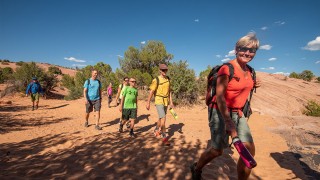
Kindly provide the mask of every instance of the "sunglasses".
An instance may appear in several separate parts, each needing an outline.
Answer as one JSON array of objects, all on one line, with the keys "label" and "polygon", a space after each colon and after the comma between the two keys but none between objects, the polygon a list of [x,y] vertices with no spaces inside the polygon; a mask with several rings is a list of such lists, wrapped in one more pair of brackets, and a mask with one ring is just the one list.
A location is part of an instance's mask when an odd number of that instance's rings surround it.
[{"label": "sunglasses", "polygon": [[251,48],[243,47],[239,47],[238,50],[240,52],[245,52],[249,51],[250,53],[254,53],[258,50],[255,48]]},{"label": "sunglasses", "polygon": [[166,69],[161,69],[161,71],[165,72],[169,71]]},{"label": "sunglasses", "polygon": [[135,81],[131,81],[129,82],[136,83],[136,81]]},{"label": "sunglasses", "polygon": [[128,82],[130,80],[126,79],[125,81]]}]

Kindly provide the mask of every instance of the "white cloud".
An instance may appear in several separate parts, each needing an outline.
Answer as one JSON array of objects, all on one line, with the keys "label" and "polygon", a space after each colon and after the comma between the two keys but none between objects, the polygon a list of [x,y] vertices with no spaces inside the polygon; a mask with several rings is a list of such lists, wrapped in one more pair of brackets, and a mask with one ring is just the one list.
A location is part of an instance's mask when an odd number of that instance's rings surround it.
[{"label": "white cloud", "polygon": [[141,44],[145,44],[146,42],[147,41],[142,41]]},{"label": "white cloud", "polygon": [[227,57],[235,56],[235,50],[230,50],[232,51],[229,51],[227,55],[224,56]]},{"label": "white cloud", "polygon": [[309,42],[308,43],[303,49],[307,50],[314,51],[320,50],[320,36],[316,37],[316,39]]},{"label": "white cloud", "polygon": [[276,22],[275,23],[275,24],[282,25],[286,24],[285,23],[284,21],[278,21]]},{"label": "white cloud", "polygon": [[267,60],[272,61],[274,61],[278,59],[276,58],[270,58]]},{"label": "white cloud", "polygon": [[120,55],[116,55],[118,56],[117,57],[122,58],[124,57]]},{"label": "white cloud", "polygon": [[276,68],[272,67],[268,67],[266,68],[261,68],[259,69],[266,70],[274,70]]},{"label": "white cloud", "polygon": [[269,28],[265,26],[260,29],[262,30],[267,30]]},{"label": "white cloud", "polygon": [[193,21],[198,22],[199,22],[199,19],[196,19]]},{"label": "white cloud", "polygon": [[87,62],[85,60],[75,59],[77,58],[71,57],[65,57],[64,59],[69,61],[80,62]]},{"label": "white cloud", "polygon": [[219,55],[216,55],[217,58],[221,58],[223,56]]},{"label": "white cloud", "polygon": [[83,67],[87,65],[83,64],[72,64],[72,66],[77,67]]},{"label": "white cloud", "polygon": [[230,58],[226,58],[221,60],[222,62],[226,62],[232,60]]},{"label": "white cloud", "polygon": [[315,64],[320,64],[320,61],[316,61]]},{"label": "white cloud", "polygon": [[281,72],[277,72],[272,74],[281,74],[287,76],[291,75],[290,74],[290,73]]},{"label": "white cloud", "polygon": [[260,49],[265,50],[269,50],[273,47],[270,45],[263,45],[258,48]]}]

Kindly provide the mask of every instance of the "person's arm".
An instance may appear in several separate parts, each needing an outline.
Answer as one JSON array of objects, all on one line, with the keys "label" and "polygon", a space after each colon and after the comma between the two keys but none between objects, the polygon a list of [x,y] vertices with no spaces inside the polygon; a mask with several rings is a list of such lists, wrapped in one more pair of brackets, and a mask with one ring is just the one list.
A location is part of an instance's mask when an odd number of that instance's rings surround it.
[{"label": "person's arm", "polygon": [[119,110],[121,113],[123,109],[124,100],[125,100],[126,93],[124,92],[122,96],[120,105]]},{"label": "person's arm", "polygon": [[147,100],[146,109],[149,110],[150,108],[150,103],[151,99],[154,94],[154,90],[150,90],[150,92]]},{"label": "person's arm", "polygon": [[28,96],[30,89],[30,84],[28,84],[26,91],[26,96]]},{"label": "person's arm", "polygon": [[170,104],[170,108],[174,108],[174,105],[172,99],[172,93],[170,89],[169,96]]},{"label": "person's arm", "polygon": [[234,122],[233,122],[229,112],[227,108],[225,97],[225,95],[227,88],[229,80],[229,76],[227,75],[222,75],[217,78],[216,95],[216,99],[218,108],[225,122],[226,128],[227,133],[233,138],[237,136],[237,134]]},{"label": "person's arm", "polygon": [[137,114],[138,116],[138,90],[137,92],[136,99],[136,104]]},{"label": "person's arm", "polygon": [[116,97],[116,103],[118,100],[120,95],[121,89],[119,86],[118,89]]},{"label": "person's arm", "polygon": [[85,104],[89,103],[88,100],[89,102],[88,91],[87,81],[86,79],[84,86],[83,95],[85,99]]}]

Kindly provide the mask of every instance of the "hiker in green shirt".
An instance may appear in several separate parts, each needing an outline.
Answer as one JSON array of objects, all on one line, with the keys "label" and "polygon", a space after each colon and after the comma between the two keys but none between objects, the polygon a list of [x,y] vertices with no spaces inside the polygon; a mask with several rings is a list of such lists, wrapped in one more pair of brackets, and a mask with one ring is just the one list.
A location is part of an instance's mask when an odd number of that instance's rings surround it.
[{"label": "hiker in green shirt", "polygon": [[130,125],[130,130],[129,135],[132,137],[134,137],[133,129],[134,127],[134,123],[137,118],[137,100],[138,92],[136,88],[135,87],[136,81],[134,78],[130,78],[129,81],[129,86],[128,86],[123,90],[122,95],[121,103],[119,109],[120,112],[122,112],[122,120],[119,126],[119,132],[123,132],[123,126],[126,122],[130,120],[131,124]]}]

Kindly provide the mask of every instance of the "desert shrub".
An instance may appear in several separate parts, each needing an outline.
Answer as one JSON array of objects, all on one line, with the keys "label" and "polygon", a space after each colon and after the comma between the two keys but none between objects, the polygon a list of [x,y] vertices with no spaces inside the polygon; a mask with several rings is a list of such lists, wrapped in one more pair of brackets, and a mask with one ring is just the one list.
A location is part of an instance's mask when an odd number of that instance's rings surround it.
[{"label": "desert shrub", "polygon": [[195,73],[193,69],[188,69],[188,63],[185,61],[181,61],[180,59],[180,61],[169,66],[168,76],[170,77],[171,88],[173,97],[173,101],[178,104],[186,105],[190,105],[193,104],[197,102],[198,94],[198,90],[197,86]]},{"label": "desert shrub", "polygon": [[207,78],[212,68],[211,66],[208,66],[206,70],[201,72],[200,71],[199,77],[197,81],[197,85],[199,90],[199,96],[204,96],[206,95],[207,87]]},{"label": "desert shrub", "polygon": [[50,66],[48,69],[48,73],[52,74],[61,75],[62,74],[61,69],[55,66]]},{"label": "desert shrub", "polygon": [[72,77],[68,74],[64,74],[62,77],[62,78],[61,82],[63,86],[70,90],[71,88],[75,86],[74,78]]},{"label": "desert shrub", "polygon": [[311,100],[310,100],[305,107],[307,109],[304,111],[304,115],[305,114],[309,116],[311,116],[320,117],[320,104],[315,101]]},{"label": "desert shrub", "polygon": [[21,61],[14,63],[18,66],[22,66],[25,62]]},{"label": "desert shrub", "polygon": [[303,72],[299,74],[300,78],[306,81],[310,81],[309,82],[314,78],[314,74],[309,70],[304,70]]},{"label": "desert shrub", "polygon": [[17,67],[17,68],[13,75],[14,79],[21,82],[19,86],[17,88],[18,91],[22,92],[26,90],[26,86],[31,82],[32,77],[37,77],[39,82],[41,83],[41,77],[43,77],[45,73],[44,70],[37,66],[35,62],[30,62],[32,63],[24,63],[21,67]]},{"label": "desert shrub", "polygon": [[4,65],[9,65],[9,63],[7,62],[2,61],[1,64]]},{"label": "desert shrub", "polygon": [[11,79],[12,79],[13,74],[14,72],[12,68],[10,67],[6,67],[1,70],[2,72],[2,76],[4,77],[2,77],[4,81]]},{"label": "desert shrub", "polygon": [[300,79],[300,77],[298,73],[294,72],[290,73],[289,77],[292,78]]},{"label": "desert shrub", "polygon": [[66,100],[72,100],[77,99],[82,96],[83,92],[83,89],[81,89],[77,87],[73,86],[75,87],[71,87],[71,89],[69,89],[69,94],[63,98]]},{"label": "desert shrub", "polygon": [[320,77],[317,77],[316,79],[319,84],[320,81]]}]

